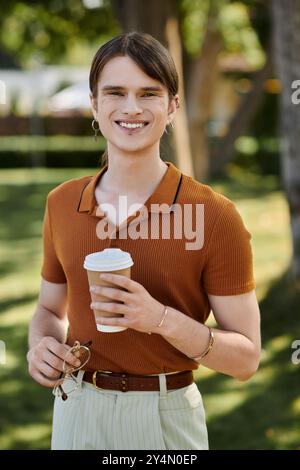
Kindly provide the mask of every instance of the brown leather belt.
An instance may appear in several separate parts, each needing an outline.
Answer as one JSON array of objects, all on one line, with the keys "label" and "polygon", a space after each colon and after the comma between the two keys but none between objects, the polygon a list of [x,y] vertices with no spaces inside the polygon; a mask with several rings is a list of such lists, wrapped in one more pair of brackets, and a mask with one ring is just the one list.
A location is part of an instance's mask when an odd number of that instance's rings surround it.
[{"label": "brown leather belt", "polygon": [[[113,390],[118,390],[123,392],[132,391],[160,391],[159,379],[158,375],[154,376],[144,375],[134,375],[123,373],[119,373],[104,371],[84,371],[83,380],[94,385],[97,388]],[[166,385],[168,390],[178,389],[189,385],[194,382],[193,372],[190,370],[182,371],[182,372],[166,375]]]}]

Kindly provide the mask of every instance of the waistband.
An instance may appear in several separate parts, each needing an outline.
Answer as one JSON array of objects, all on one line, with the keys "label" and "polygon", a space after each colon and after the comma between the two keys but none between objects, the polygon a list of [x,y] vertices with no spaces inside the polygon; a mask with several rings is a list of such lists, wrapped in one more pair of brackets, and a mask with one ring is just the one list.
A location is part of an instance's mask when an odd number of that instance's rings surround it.
[{"label": "waistband", "polygon": [[[124,392],[131,391],[160,391],[159,375],[135,375],[124,373],[118,373],[106,371],[96,370],[94,371],[85,371],[82,380],[92,384],[97,388],[112,390],[116,390]],[[166,386],[168,390],[183,388],[193,383],[194,379],[192,370],[188,370],[166,375]]]}]

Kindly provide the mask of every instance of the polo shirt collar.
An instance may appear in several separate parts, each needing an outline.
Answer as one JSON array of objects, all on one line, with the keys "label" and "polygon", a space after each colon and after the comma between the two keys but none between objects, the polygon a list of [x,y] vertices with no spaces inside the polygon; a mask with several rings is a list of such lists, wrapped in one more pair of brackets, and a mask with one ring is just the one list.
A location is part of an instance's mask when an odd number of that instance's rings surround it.
[{"label": "polo shirt collar", "polygon": [[[176,166],[170,162],[164,162],[169,166],[161,181],[155,191],[145,203],[146,208],[150,212],[160,212],[167,213],[171,210],[176,198],[179,188],[182,176],[182,174]],[[84,188],[81,195],[78,205],[78,212],[87,212],[91,215],[96,215],[97,210],[97,216],[104,216],[104,213],[99,210],[95,195],[95,189],[101,177],[108,167],[107,163],[96,175],[94,175]],[[162,207],[156,207],[152,205],[163,205]]]}]

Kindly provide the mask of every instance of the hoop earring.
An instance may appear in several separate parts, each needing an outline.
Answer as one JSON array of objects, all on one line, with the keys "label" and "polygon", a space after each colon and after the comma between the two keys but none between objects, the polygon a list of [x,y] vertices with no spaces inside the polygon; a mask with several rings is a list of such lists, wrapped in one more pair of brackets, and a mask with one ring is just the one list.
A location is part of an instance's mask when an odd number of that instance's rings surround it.
[{"label": "hoop earring", "polygon": [[[94,136],[95,142],[97,139],[97,135],[100,130],[99,124],[98,121],[94,120],[93,119],[91,126],[92,124],[92,127],[95,133]],[[98,128],[95,128],[95,123],[97,122],[98,124]]]}]

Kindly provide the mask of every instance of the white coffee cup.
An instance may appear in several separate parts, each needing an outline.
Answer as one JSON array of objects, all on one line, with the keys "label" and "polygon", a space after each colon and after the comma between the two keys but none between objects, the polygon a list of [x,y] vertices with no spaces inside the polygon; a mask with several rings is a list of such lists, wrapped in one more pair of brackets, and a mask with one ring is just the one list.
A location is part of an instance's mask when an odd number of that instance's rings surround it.
[{"label": "white coffee cup", "polygon": [[[85,258],[84,267],[87,271],[88,278],[90,286],[93,285],[117,287],[116,285],[100,279],[100,273],[107,272],[125,276],[130,278],[131,266],[134,264],[130,254],[118,248],[107,248],[102,251],[89,254]],[[123,315],[94,309],[95,318],[97,330],[103,332],[118,332],[126,330],[126,327],[103,325],[97,322],[97,317],[108,317],[110,318],[123,317]],[[91,293],[91,297],[93,302],[101,301],[106,302],[110,302],[123,303],[121,302],[104,297],[98,294]],[[118,286],[119,290],[123,288]]]}]

